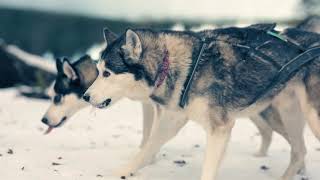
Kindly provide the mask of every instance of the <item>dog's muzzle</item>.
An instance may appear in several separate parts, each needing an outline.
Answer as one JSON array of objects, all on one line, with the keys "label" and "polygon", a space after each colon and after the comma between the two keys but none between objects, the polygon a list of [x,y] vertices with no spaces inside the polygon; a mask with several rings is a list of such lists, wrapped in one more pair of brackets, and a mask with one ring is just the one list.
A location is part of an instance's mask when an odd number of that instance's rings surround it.
[{"label": "dog's muzzle", "polygon": [[56,128],[60,127],[66,122],[67,118],[68,117],[64,116],[57,125],[51,125],[49,124],[49,120],[48,119],[44,117],[45,118],[42,118],[41,122],[48,126],[52,128]]},{"label": "dog's muzzle", "polygon": [[82,98],[83,98],[84,101],[89,102],[90,100],[90,95],[86,94],[84,94]]},{"label": "dog's muzzle", "polygon": [[53,126],[54,125],[50,125],[48,119],[44,117],[41,121],[48,126],[48,129],[43,133],[46,135],[50,133],[50,131],[51,133],[53,129],[60,127],[66,122],[67,118],[65,115],[58,124]]},{"label": "dog's muzzle", "polygon": [[42,118],[41,122],[47,125],[48,123],[48,119],[46,118]]}]

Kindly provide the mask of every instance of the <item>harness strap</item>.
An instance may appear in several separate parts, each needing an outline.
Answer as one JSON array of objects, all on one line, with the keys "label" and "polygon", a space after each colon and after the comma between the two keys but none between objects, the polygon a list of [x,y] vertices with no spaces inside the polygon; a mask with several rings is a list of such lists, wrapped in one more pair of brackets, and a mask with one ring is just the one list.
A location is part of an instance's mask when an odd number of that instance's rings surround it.
[{"label": "harness strap", "polygon": [[189,90],[191,85],[196,71],[199,64],[199,62],[204,51],[207,46],[207,42],[206,44],[205,39],[202,40],[202,45],[196,60],[193,64],[191,68],[187,77],[187,79],[184,85],[183,91],[181,97],[180,96],[180,101],[179,106],[182,108],[184,108],[187,100]]},{"label": "harness strap", "polygon": [[288,62],[278,71],[278,75],[274,78],[270,84],[259,96],[255,97],[251,103],[248,104],[251,105],[254,103],[259,99],[264,96],[264,95],[278,84],[279,84],[285,81],[295,72],[301,68],[301,67],[315,59],[315,58],[320,57],[320,46],[315,46],[317,47],[313,47],[300,54],[299,55]]},{"label": "harness strap", "polygon": [[272,30],[265,31],[268,32],[266,33],[281,40],[292,45],[297,48],[301,51],[303,52],[307,50],[298,43],[293,40],[278,33]]},{"label": "harness strap", "polygon": [[[239,47],[253,50],[256,54],[262,58],[260,59],[265,59],[271,63],[276,67],[280,69],[276,77],[272,81],[268,87],[259,95],[252,100],[248,105],[252,105],[254,103],[268,92],[278,84],[286,80],[295,72],[300,68],[311,61],[320,56],[320,46],[313,47],[309,49],[306,49],[294,41],[278,33],[268,30],[266,33],[279,39],[287,43],[292,45],[300,50],[302,53],[297,56],[281,67],[275,62],[265,54],[258,51],[258,46],[256,49],[246,46],[238,44],[232,44]],[[207,46],[206,39],[201,39],[202,45],[198,55],[196,61],[193,61],[186,80],[184,86],[180,99],[179,106],[184,109],[188,99],[188,93],[192,84],[193,79],[198,66],[202,55]]]}]

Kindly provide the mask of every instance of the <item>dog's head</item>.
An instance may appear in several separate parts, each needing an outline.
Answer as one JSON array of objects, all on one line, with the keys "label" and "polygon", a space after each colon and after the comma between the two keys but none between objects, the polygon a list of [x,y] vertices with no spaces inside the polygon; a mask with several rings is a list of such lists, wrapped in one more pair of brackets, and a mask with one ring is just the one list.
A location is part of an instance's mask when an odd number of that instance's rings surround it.
[{"label": "dog's head", "polygon": [[42,122],[52,128],[59,127],[65,123],[72,115],[81,109],[87,106],[88,104],[82,100],[83,94],[94,81],[98,74],[96,67],[96,63],[92,60],[90,56],[86,55],[75,62],[71,63],[68,58],[57,59],[56,63],[57,69],[57,75],[55,80],[52,86],[50,87],[49,94],[52,98],[52,102],[47,111],[43,117]]},{"label": "dog's head", "polygon": [[[103,108],[109,105],[116,100],[122,97],[127,97],[132,99],[143,100],[149,98],[151,88],[154,84],[155,76],[154,78],[155,73],[150,73],[150,69],[156,70],[158,66],[152,63],[157,63],[158,56],[163,56],[158,51],[162,52],[160,48],[155,48],[152,56],[148,55],[144,48],[148,48],[143,43],[147,44],[146,40],[143,41],[141,37],[143,33],[138,33],[132,30],[128,29],[124,34],[114,41],[110,41],[108,37],[110,36],[110,31],[106,30],[104,32],[105,38],[108,44],[106,49],[102,52],[101,59],[97,66],[99,73],[97,78],[87,91],[83,97],[84,100],[99,108]],[[152,38],[148,38],[151,44]],[[146,65],[149,61],[151,64]],[[146,67],[150,67],[147,71]]]}]

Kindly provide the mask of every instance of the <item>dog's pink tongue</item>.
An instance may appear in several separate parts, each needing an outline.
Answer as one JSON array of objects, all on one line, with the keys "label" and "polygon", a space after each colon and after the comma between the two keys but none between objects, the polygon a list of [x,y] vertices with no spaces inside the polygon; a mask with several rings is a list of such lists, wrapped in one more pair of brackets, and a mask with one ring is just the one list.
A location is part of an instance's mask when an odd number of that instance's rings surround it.
[{"label": "dog's pink tongue", "polygon": [[45,131],[44,135],[46,135],[50,133],[54,128],[52,127],[47,127],[49,128]]}]

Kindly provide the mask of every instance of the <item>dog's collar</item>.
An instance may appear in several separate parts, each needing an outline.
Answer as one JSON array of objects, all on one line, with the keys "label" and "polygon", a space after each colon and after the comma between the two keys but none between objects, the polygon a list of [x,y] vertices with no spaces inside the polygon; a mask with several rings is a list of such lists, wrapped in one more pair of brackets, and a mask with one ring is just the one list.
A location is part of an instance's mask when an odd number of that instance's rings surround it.
[{"label": "dog's collar", "polygon": [[190,89],[190,87],[192,83],[195,73],[199,64],[199,62],[204,51],[207,46],[206,39],[204,38],[201,39],[202,44],[196,59],[192,58],[192,63],[190,68],[189,71],[188,75],[184,84],[180,98],[179,106],[182,108],[184,108],[186,103],[188,99],[188,93]]},{"label": "dog's collar", "polygon": [[159,68],[156,76],[155,87],[156,88],[160,87],[163,83],[169,72],[170,63],[169,60],[169,53],[168,49],[165,49],[164,54],[163,60],[161,66],[160,64],[160,68]]}]

